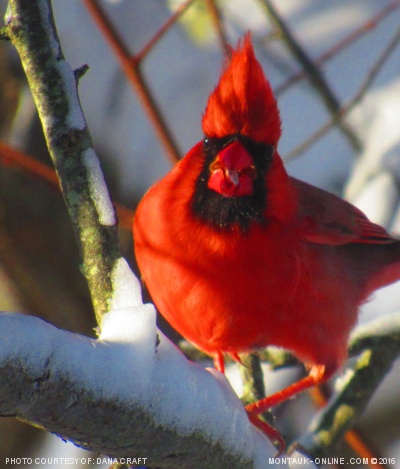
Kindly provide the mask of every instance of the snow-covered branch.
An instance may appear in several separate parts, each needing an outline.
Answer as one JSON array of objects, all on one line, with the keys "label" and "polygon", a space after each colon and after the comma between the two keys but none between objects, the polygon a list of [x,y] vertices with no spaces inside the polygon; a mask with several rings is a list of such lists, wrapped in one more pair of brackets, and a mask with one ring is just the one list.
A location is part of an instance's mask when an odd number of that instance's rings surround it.
[{"label": "snow-covered branch", "polygon": [[326,456],[328,448],[332,447],[342,438],[346,431],[352,427],[365,410],[373,395],[400,355],[400,311],[376,319],[358,327],[352,335],[350,353],[360,354],[354,367],[347,369],[342,377],[335,384],[336,392],[335,396],[321,412],[310,427],[309,432],[302,436],[292,447],[300,452],[311,455],[315,458]]},{"label": "snow-covered branch", "polygon": [[250,423],[242,404],[223,375],[190,363],[168,339],[160,334],[158,346],[156,340],[155,312],[153,306],[141,304],[139,284],[124,261],[120,260],[113,275],[117,293],[112,302],[112,311],[105,317],[102,336],[97,340],[60,330],[37,318],[4,312],[0,317],[0,415],[15,416],[63,437],[82,447],[112,457],[135,458],[138,454],[147,456],[149,467],[232,468],[265,468],[276,450]]}]

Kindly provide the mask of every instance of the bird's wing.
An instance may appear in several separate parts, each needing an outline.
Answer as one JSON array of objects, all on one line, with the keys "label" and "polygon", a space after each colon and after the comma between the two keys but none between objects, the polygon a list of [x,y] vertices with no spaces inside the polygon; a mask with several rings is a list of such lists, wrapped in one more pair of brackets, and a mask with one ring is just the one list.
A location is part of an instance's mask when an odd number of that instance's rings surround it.
[{"label": "bird's wing", "polygon": [[358,209],[351,204],[332,194],[316,187],[291,177],[292,182],[297,190],[299,199],[299,207],[298,211],[301,235],[308,241],[321,244],[337,245],[346,244],[352,242],[370,244],[387,244],[397,241],[395,238],[391,237],[384,228],[372,222]]}]

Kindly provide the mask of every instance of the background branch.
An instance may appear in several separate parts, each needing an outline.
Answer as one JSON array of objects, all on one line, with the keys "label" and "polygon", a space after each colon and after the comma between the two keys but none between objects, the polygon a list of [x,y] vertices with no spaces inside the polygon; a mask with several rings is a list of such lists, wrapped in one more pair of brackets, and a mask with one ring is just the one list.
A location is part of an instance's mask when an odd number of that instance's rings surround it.
[{"label": "background branch", "polygon": [[382,50],[377,59],[365,77],[358,90],[351,100],[344,104],[338,111],[326,124],[321,127],[305,141],[285,156],[285,161],[289,161],[302,154],[313,144],[317,141],[339,122],[342,118],[342,117],[347,115],[354,109],[356,105],[360,103],[364,97],[379,73],[381,72],[383,65],[397,47],[400,41],[400,28],[399,28],[383,50]]},{"label": "background branch", "polygon": [[[317,65],[309,56],[305,50],[296,39],[288,26],[278,12],[270,0],[260,0],[261,4],[267,12],[281,37],[295,58],[302,66],[311,83],[321,97],[324,104],[331,114],[336,115],[340,109],[340,104]],[[352,130],[346,122],[344,122],[341,117],[336,119],[336,123],[356,151],[360,151],[362,147],[361,141],[353,129]]]},{"label": "background branch", "polygon": [[400,314],[396,313],[370,322],[356,330],[351,339],[351,354],[360,354],[353,369],[347,371],[336,387],[338,391],[312,424],[309,432],[292,445],[292,449],[316,457],[326,456],[328,451],[341,439],[346,431],[351,428],[364,411],[376,390],[392,367],[394,363],[400,355]]},{"label": "background branch", "polygon": [[169,128],[140,70],[140,64],[144,57],[144,55],[140,53],[138,62],[135,56],[132,57],[118,33],[112,26],[103,10],[95,0],[82,0],[107,41],[114,51],[129,81],[135,89],[140,100],[154,128],[161,143],[166,151],[168,157],[173,165],[180,159],[180,152]]},{"label": "background branch", "polygon": [[[400,2],[396,0],[385,6],[376,14],[375,14],[366,21],[320,55],[314,60],[315,64],[319,67],[342,51],[349,47],[352,43],[359,39],[364,35],[370,33],[375,28],[391,13],[396,9],[400,7]],[[305,71],[301,70],[290,77],[278,86],[274,88],[275,95],[278,96],[299,80],[303,79],[306,75]]]}]

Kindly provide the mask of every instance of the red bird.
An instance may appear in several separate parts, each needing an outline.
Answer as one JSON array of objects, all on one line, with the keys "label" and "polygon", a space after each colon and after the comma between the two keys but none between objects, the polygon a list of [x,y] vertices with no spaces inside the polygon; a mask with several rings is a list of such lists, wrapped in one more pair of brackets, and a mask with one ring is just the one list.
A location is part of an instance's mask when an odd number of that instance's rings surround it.
[{"label": "red bird", "polygon": [[204,136],[167,175],[150,189],[138,206],[134,222],[134,235],[136,256],[142,276],[158,309],[171,325],[196,347],[213,356],[218,370],[224,371],[223,354],[229,354],[236,358],[238,353],[252,351],[272,345],[290,350],[312,370],[308,376],[280,392],[246,408],[253,423],[279,439],[278,435],[258,421],[257,414],[307,388],[326,380],[344,365],[350,331],[356,323],[359,307],[375,290],[400,279],[400,241],[393,238],[381,227],[373,223],[358,209],[330,193],[288,176],[277,150],[281,129],[279,111],[270,86],[254,53],[249,34],[232,54],[217,86],[209,98],[202,122]]}]

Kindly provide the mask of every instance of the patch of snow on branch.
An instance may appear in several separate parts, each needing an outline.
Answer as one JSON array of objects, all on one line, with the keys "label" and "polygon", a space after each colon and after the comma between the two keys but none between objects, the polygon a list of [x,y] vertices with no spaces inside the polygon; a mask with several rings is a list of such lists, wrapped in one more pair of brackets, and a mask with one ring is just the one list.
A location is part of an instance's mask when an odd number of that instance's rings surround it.
[{"label": "patch of snow on branch", "polygon": [[139,355],[138,359],[145,363],[145,357],[151,357],[155,358],[155,348],[157,339],[156,316],[154,305],[142,303],[140,283],[131,270],[128,264],[124,258],[120,258],[116,263],[112,273],[112,281],[114,294],[109,305],[109,312],[104,316],[100,340],[124,343],[140,344]]},{"label": "patch of snow on branch", "polygon": [[83,162],[87,169],[91,195],[99,216],[99,221],[101,225],[111,226],[116,224],[115,211],[109,195],[108,191],[100,165],[100,163],[93,148],[88,148],[83,154]]}]

